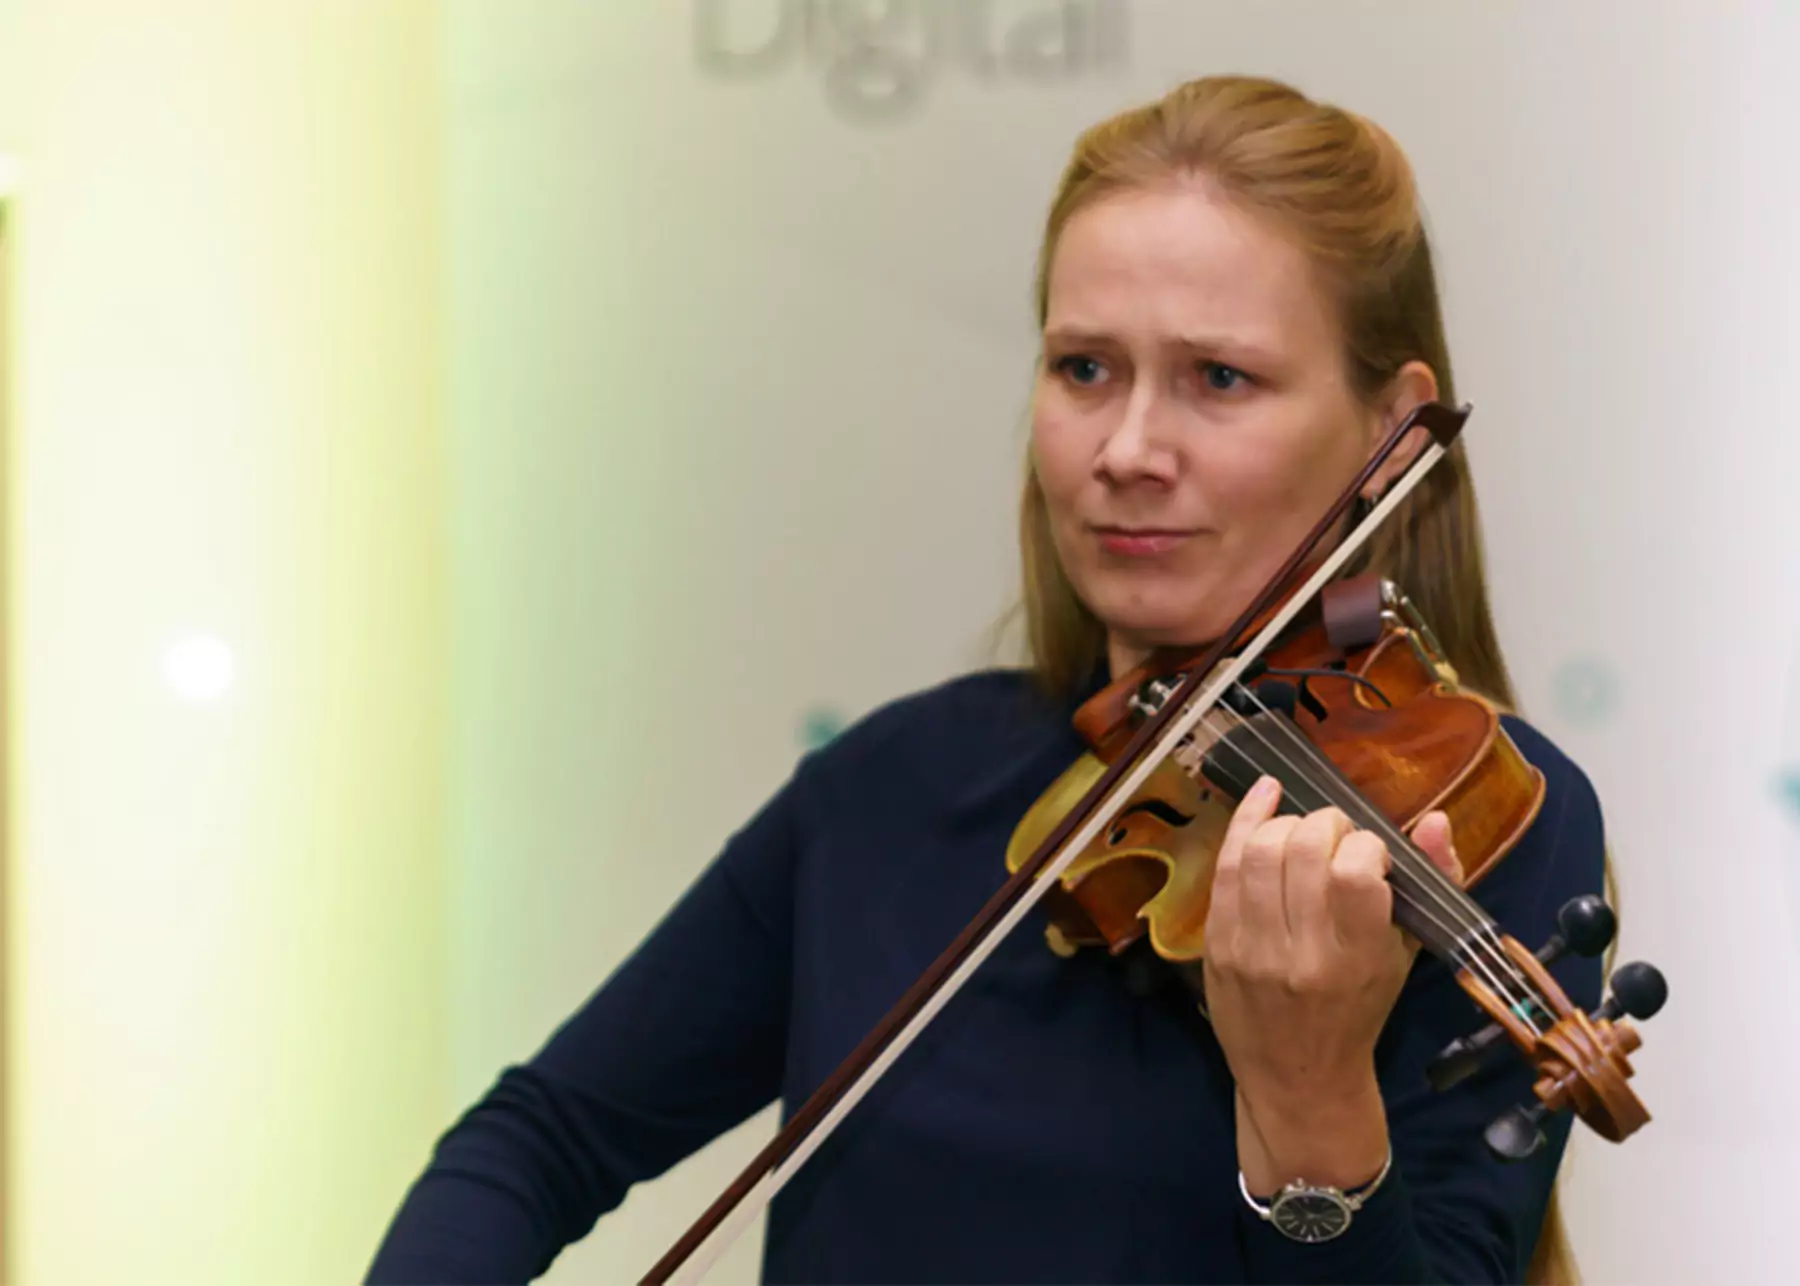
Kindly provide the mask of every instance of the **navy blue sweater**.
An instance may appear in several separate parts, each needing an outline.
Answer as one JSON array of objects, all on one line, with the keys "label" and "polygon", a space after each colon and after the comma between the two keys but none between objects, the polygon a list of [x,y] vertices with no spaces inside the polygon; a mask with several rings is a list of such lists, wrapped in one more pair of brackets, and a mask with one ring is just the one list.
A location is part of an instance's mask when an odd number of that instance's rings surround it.
[{"label": "navy blue sweater", "polygon": [[[1422,952],[1376,1052],[1396,1159],[1392,1174],[1340,1239],[1319,1245],[1294,1244],[1249,1212],[1238,1193],[1232,1081],[1215,1036],[1180,986],[1152,987],[1119,960],[1092,948],[1065,960],[1047,949],[1035,909],[771,1204],[764,1273],[769,1282],[1504,1282],[1522,1278],[1570,1127],[1564,1116],[1534,1160],[1504,1165],[1485,1154],[1481,1131],[1501,1111],[1530,1099],[1531,1073],[1516,1056],[1442,1094],[1427,1088],[1423,1068],[1435,1051],[1483,1022],[1446,967]],[[806,1099],[1004,881],[1003,852],[1020,815],[1082,750],[1065,705],[1034,696],[1022,674],[996,671],[971,675],[885,706],[803,762],[631,956],[527,1064],[510,1067],[446,1134],[398,1212],[367,1276],[370,1283],[520,1283],[539,1275],[639,1181],[655,1176],[778,1098],[789,1112]],[[1547,776],[1548,798],[1530,833],[1475,892],[1508,933],[1539,946],[1565,899],[1601,889],[1603,840],[1599,803],[1583,773],[1531,727],[1508,718],[1509,732]],[[1554,970],[1575,1001],[1591,1011],[1600,1001],[1600,963],[1570,958]]]}]

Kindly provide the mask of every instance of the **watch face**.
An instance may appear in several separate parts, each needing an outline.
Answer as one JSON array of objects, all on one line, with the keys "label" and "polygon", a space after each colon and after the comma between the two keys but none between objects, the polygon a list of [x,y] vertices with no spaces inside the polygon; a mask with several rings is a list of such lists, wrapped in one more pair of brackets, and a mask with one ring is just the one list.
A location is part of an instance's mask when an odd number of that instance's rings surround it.
[{"label": "watch face", "polygon": [[1338,1236],[1347,1228],[1350,1221],[1350,1212],[1346,1204],[1333,1193],[1316,1189],[1281,1195],[1270,1210],[1271,1220],[1279,1230],[1292,1239],[1304,1242],[1322,1242]]}]

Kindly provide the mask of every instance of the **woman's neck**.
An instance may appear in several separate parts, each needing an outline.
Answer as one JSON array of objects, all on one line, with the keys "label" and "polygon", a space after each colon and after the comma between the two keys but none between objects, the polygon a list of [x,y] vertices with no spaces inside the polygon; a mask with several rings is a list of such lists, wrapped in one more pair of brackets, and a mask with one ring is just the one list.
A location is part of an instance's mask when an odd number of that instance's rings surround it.
[{"label": "woman's neck", "polygon": [[1107,639],[1107,652],[1109,664],[1109,681],[1115,681],[1140,665],[1151,656],[1151,649],[1124,640],[1110,632]]}]

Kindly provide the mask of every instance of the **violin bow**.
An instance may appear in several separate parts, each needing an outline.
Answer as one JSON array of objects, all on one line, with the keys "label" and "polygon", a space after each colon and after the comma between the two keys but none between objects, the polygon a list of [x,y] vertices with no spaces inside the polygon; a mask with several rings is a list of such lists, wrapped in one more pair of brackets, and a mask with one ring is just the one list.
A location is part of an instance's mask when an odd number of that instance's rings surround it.
[{"label": "violin bow", "polygon": [[[1207,648],[1169,700],[1143,724],[1097,782],[860,1043],[641,1280],[645,1286],[697,1282],[755,1218],[1069,866],[1088,847],[1142,783],[1355,553],[1393,510],[1447,453],[1466,421],[1472,407],[1453,408],[1435,401],[1421,404],[1401,422],[1232,626]],[[1431,438],[1414,462],[1230,663],[1219,669],[1237,639],[1276,601],[1285,585],[1414,427],[1426,428]]]}]

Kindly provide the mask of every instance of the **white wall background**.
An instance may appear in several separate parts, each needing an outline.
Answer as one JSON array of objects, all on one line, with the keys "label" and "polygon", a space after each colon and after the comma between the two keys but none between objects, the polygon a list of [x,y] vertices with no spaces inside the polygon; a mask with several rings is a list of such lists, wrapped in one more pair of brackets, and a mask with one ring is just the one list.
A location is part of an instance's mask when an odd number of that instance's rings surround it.
[{"label": "white wall background", "polygon": [[[1648,1031],[1637,1082],[1657,1121],[1623,1150],[1584,1139],[1570,1169],[1570,1213],[1590,1282],[1775,1280],[1789,1269],[1781,1222],[1745,1208],[1786,1192],[1797,1133],[1788,1091],[1800,1041],[1800,960],[1789,878],[1799,845],[1773,784],[1785,753],[1800,754],[1797,455],[1790,413],[1800,274],[1796,180],[1800,15],[1778,4],[1134,3],[1118,64],[1074,79],[981,81],[942,57],[914,108],[882,123],[849,112],[802,59],[735,81],[697,66],[690,5],[541,0],[527,9],[465,0],[449,5],[447,169],[455,592],[453,806],[455,1093],[470,1098],[581,1001],[791,766],[804,713],[823,704],[852,714],[980,661],[978,636],[1011,594],[1013,509],[1031,352],[1028,274],[1046,200],[1077,129],[1192,74],[1271,73],[1374,116],[1397,134],[1417,165],[1438,240],[1460,390],[1477,408],[1467,432],[1482,484],[1500,625],[1530,713],[1590,771],[1604,796],[1625,890],[1624,952],[1664,966],[1674,998]],[[554,1281],[621,1280],[641,1271],[734,1172],[767,1119],[638,1193],[556,1268]],[[748,43],[774,0],[729,5]],[[753,1275],[754,1239],[720,1277]]]},{"label": "white wall background", "polygon": [[11,1283],[318,1283],[361,1273],[392,1202],[447,1113],[443,854],[447,580],[441,426],[440,15],[436,0],[254,0],[0,0],[0,135],[19,146],[17,204],[10,211],[14,408],[6,450],[5,924],[7,1173],[3,1276]]},{"label": "white wall background", "polygon": [[21,0],[0,0],[0,154],[17,145],[22,113],[24,64],[22,34]]}]

